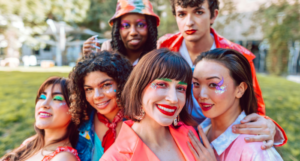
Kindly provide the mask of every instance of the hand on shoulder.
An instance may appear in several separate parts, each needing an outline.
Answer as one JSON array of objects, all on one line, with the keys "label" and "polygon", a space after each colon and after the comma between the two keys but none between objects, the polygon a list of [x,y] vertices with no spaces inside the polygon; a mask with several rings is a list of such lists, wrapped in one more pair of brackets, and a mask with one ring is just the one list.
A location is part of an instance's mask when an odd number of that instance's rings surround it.
[{"label": "hand on shoulder", "polygon": [[113,50],[110,42],[112,41],[110,40],[108,40],[104,42],[103,43],[101,47],[101,51],[105,50],[112,51]]}]

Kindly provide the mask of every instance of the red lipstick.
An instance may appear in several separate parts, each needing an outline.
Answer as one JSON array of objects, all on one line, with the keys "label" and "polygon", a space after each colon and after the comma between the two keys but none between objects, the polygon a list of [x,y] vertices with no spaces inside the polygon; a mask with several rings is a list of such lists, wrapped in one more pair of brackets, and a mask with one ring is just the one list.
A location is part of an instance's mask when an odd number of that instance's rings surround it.
[{"label": "red lipstick", "polygon": [[202,108],[203,111],[207,111],[211,109],[212,108],[214,104],[203,103],[199,103],[201,108]]},{"label": "red lipstick", "polygon": [[191,30],[187,30],[184,32],[188,35],[191,35],[195,33],[197,30],[192,29]]},{"label": "red lipstick", "polygon": [[157,104],[156,106],[159,111],[164,114],[168,116],[173,116],[175,113],[177,109],[177,107],[175,106],[171,106],[163,104]]}]

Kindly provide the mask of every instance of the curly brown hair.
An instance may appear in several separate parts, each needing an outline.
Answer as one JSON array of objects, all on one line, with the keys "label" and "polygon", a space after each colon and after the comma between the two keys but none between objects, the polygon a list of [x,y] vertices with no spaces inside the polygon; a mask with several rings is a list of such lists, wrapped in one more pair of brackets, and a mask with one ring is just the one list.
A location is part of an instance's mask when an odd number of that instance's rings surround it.
[{"label": "curly brown hair", "polygon": [[214,11],[215,9],[219,9],[219,4],[218,0],[170,0],[172,8],[172,11],[173,15],[176,15],[176,11],[175,6],[177,5],[182,7],[185,8],[189,6],[190,7],[196,7],[200,6],[205,2],[203,1],[208,1],[210,13],[212,15],[209,17],[213,18],[214,16]]},{"label": "curly brown hair", "polygon": [[71,103],[70,108],[71,113],[76,120],[72,120],[78,125],[79,125],[88,120],[90,114],[94,108],[87,102],[83,85],[84,85],[84,79],[88,73],[96,71],[100,71],[105,73],[116,81],[117,85],[117,98],[120,98],[121,93],[129,75],[132,69],[132,66],[128,59],[118,53],[114,51],[100,51],[102,52],[92,53],[84,57],[78,62],[69,75],[70,81],[70,88],[71,92],[70,101]]}]

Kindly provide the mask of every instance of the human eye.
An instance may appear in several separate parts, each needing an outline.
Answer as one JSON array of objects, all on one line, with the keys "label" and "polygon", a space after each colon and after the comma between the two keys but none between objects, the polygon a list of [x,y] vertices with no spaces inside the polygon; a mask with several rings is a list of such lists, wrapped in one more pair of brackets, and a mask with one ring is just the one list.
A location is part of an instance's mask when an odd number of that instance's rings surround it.
[{"label": "human eye", "polygon": [[184,14],[186,13],[180,12],[176,15],[179,17],[182,17],[186,15]]},{"label": "human eye", "polygon": [[54,96],[53,100],[56,101],[64,101],[65,99],[61,96]]},{"label": "human eye", "polygon": [[122,23],[121,25],[121,29],[127,29],[131,26],[127,23]]},{"label": "human eye", "polygon": [[102,87],[102,88],[106,89],[112,87],[112,82],[107,82],[103,84]]},{"label": "human eye", "polygon": [[86,93],[87,91],[87,93],[92,91],[92,88],[85,88],[86,89],[84,89]]},{"label": "human eye", "polygon": [[140,22],[137,24],[137,27],[142,28],[146,27],[146,23]]},{"label": "human eye", "polygon": [[162,88],[167,87],[167,84],[163,82],[160,82],[156,83],[156,87],[157,86]]},{"label": "human eye", "polygon": [[202,11],[196,11],[196,14],[201,15],[205,12]]},{"label": "human eye", "polygon": [[46,100],[46,95],[42,94],[41,94],[39,98],[39,99]]},{"label": "human eye", "polygon": [[197,82],[193,82],[193,87],[195,88],[199,88],[200,84]]},{"label": "human eye", "polygon": [[209,86],[210,87],[214,88],[214,87],[218,86],[218,85],[214,83],[210,83]]},{"label": "human eye", "polygon": [[187,87],[185,86],[179,86],[178,85],[177,90],[181,92],[186,92]]}]

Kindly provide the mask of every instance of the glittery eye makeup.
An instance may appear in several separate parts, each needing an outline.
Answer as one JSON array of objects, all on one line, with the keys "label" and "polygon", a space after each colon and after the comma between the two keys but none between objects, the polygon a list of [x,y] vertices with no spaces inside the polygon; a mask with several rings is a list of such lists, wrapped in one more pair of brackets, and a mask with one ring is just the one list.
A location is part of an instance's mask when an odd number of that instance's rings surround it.
[{"label": "glittery eye makeup", "polygon": [[143,28],[147,28],[147,24],[145,20],[141,19],[137,20],[137,27]]},{"label": "glittery eye makeup", "polygon": [[46,95],[42,94],[41,94],[39,98],[39,99],[43,99],[46,100]]},{"label": "glittery eye makeup", "polygon": [[224,82],[224,78],[222,76],[222,80],[217,84],[216,88],[215,93],[219,94],[223,94],[226,90],[226,86],[224,85],[223,87]]},{"label": "glittery eye makeup", "polygon": [[64,101],[65,99],[61,96],[54,96],[53,100]]},{"label": "glittery eye makeup", "polygon": [[121,25],[121,29],[126,29],[130,27],[130,24],[126,22],[122,22]]}]

